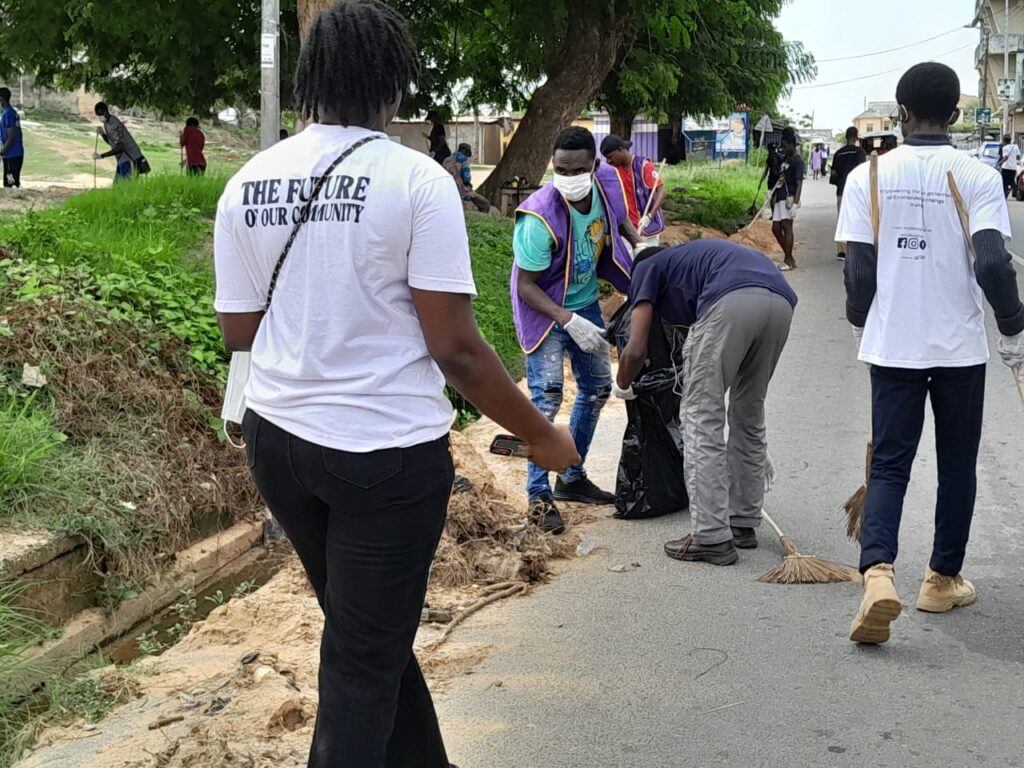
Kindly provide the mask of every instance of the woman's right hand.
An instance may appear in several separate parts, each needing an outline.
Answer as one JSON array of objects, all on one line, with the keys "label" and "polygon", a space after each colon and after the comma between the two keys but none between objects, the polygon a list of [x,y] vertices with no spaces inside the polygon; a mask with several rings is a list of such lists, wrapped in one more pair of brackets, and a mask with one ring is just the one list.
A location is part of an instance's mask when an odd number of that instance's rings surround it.
[{"label": "woman's right hand", "polygon": [[564,472],[568,467],[582,463],[569,428],[562,425],[551,425],[550,429],[541,440],[529,443],[531,454],[530,461],[544,469],[550,471]]}]

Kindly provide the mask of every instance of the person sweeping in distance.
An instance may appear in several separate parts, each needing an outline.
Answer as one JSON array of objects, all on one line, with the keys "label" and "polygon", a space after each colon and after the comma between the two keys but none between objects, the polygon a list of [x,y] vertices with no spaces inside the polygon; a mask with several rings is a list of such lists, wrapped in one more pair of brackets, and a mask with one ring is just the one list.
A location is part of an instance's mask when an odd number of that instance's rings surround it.
[{"label": "person sweeping in distance", "polygon": [[[948,127],[957,120],[960,85],[955,71],[940,63],[922,63],[905,72],[896,91],[905,144],[854,170],[847,181],[836,239],[847,243],[846,282],[848,319],[859,342],[859,359],[871,366],[873,451],[863,515],[860,568],[864,576],[864,595],[851,627],[851,641],[874,644],[889,640],[891,623],[903,610],[894,582],[900,521],[910,473],[922,432],[926,400],[930,398],[935,421],[938,481],[933,552],[916,602],[920,611],[943,612],[975,602],[976,588],[961,576],[975,503],[977,458],[981,436],[986,366],[989,355],[982,298],[992,305],[1000,334],[999,353],[1011,368],[1024,362],[1024,314],[1006,241],[1012,236],[1001,174],[953,149]],[[966,206],[976,259],[972,264],[954,200],[954,183]]]},{"label": "person sweeping in distance", "polygon": [[[97,127],[97,133],[111,148],[105,153],[94,152],[93,159],[98,160],[115,156],[117,164],[114,181],[124,181],[132,179],[134,174],[144,172],[142,165],[144,157],[138,145],[127,128],[120,119],[110,113],[108,106],[105,102],[98,102],[95,106],[94,112],[102,121],[102,126]],[[148,163],[144,169],[148,171]]]},{"label": "person sweeping in distance", "polygon": [[553,157],[554,179],[532,195],[517,209],[513,245],[515,257],[510,286],[514,321],[519,342],[527,357],[527,379],[533,403],[553,421],[563,401],[563,360],[568,355],[578,391],[569,423],[581,461],[559,475],[553,493],[547,469],[535,463],[529,463],[527,489],[530,517],[543,531],[560,534],[566,527],[555,500],[610,505],[615,496],[590,481],[583,466],[601,413],[611,393],[610,347],[604,336],[604,324],[599,304],[599,278],[623,292],[628,290],[633,247],[643,242],[622,211],[620,191],[609,187],[618,180],[613,171],[604,169],[602,178],[615,177],[601,183],[595,178],[599,163],[594,136],[584,128],[572,126],[562,130],[555,139]]},{"label": "person sweeping in distance", "polygon": [[[768,387],[789,334],[797,296],[771,260],[762,253],[727,240],[700,240],[672,247],[646,249],[638,253],[629,294],[631,308],[631,338],[620,356],[614,394],[632,400],[632,383],[645,365],[649,332],[655,318],[690,329],[683,348],[681,418],[684,452],[684,470],[693,527],[691,534],[665,544],[665,553],[674,559],[728,566],[738,561],[737,549],[756,549],[766,482],[769,472],[764,405]],[[729,427],[728,444],[724,438],[726,422]]]},{"label": "person sweeping in distance", "polygon": [[418,76],[420,59],[403,17],[379,0],[343,0],[318,14],[302,47],[296,71],[296,106],[308,126],[298,135],[257,155],[228,183],[219,204],[215,231],[216,309],[225,344],[233,351],[252,350],[244,424],[248,464],[260,493],[294,545],[325,615],[319,674],[319,705],[309,760],[310,768],[450,768],[431,696],[413,651],[432,561],[445,524],[454,474],[449,438],[453,409],[444,394],[445,380],[483,412],[528,443],[536,466],[560,471],[581,461],[568,429],[552,425],[524,396],[478,330],[471,305],[475,290],[462,202],[448,173],[426,155],[389,140],[386,130]]},{"label": "person sweeping in distance", "polygon": [[653,161],[630,152],[633,144],[612,133],[601,141],[601,153],[608,165],[615,169],[620,183],[622,195],[631,224],[635,227],[647,246],[656,246],[660,244],[660,234],[666,229],[662,209],[666,195],[664,184]]},{"label": "person sweeping in distance", "polygon": [[[836,187],[836,198],[837,212],[841,211],[843,194],[848,176],[856,167],[867,161],[867,156],[863,149],[858,145],[858,129],[852,125],[845,131],[846,144],[836,152],[832,162],[832,168],[829,179],[830,183]],[[845,243],[837,242],[836,258],[841,262],[846,259]]]},{"label": "person sweeping in distance", "polygon": [[804,161],[797,149],[797,139],[795,129],[789,126],[782,130],[780,146],[781,162],[768,166],[768,188],[773,190],[772,207],[773,233],[784,254],[783,264],[778,268],[784,271],[789,271],[797,268],[793,252],[795,243],[794,222],[800,205],[805,171]]}]

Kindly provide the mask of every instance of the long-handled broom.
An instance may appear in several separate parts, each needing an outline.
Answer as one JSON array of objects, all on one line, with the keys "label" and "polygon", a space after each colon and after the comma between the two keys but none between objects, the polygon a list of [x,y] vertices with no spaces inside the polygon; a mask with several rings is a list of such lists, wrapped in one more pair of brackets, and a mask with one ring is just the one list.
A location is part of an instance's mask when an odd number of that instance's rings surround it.
[{"label": "long-handled broom", "polygon": [[762,516],[779,537],[785,554],[784,562],[776,568],[760,576],[758,581],[767,583],[788,584],[812,584],[837,583],[860,580],[860,573],[854,568],[800,553],[792,539],[787,536],[767,513],[762,510]]},{"label": "long-handled broom", "polygon": [[[843,506],[847,523],[847,536],[852,540],[859,542],[861,538],[861,534],[867,490],[870,474],[873,452],[873,437],[869,437],[867,444],[865,462],[865,478],[863,482]],[[870,200],[875,252],[877,254],[879,238],[880,216],[879,190],[877,172],[878,155],[871,155],[870,160]]]}]

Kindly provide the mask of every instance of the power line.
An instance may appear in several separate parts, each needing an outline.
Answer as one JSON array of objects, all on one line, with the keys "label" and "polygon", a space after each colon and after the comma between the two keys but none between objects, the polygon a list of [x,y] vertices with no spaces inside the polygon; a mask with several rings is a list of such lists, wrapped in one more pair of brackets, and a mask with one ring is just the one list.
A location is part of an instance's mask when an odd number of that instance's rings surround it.
[{"label": "power line", "polygon": [[845,61],[871,57],[902,50],[909,48],[947,36],[959,31],[963,28],[959,25],[958,27],[935,36],[894,48],[868,53],[838,58],[815,60],[820,64]]},{"label": "power line", "polygon": [[[867,75],[864,75],[844,80],[798,86],[794,86],[793,90],[812,89],[856,82],[898,72],[905,71],[908,67],[906,65],[888,70]],[[929,59],[933,60],[976,46],[972,43],[967,45],[945,52]]]}]

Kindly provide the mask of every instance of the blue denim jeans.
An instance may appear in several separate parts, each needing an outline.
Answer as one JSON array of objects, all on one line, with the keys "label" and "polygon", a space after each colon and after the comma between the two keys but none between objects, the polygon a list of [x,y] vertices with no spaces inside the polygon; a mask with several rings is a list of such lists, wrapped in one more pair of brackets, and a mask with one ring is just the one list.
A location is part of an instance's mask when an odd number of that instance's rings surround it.
[{"label": "blue denim jeans", "polygon": [[[595,432],[600,412],[610,396],[611,386],[610,348],[597,354],[590,354],[581,350],[561,325],[555,325],[549,335],[536,350],[527,356],[527,379],[533,404],[553,422],[563,402],[563,359],[568,355],[578,391],[570,419],[570,429],[579,455],[585,460]],[[531,462],[528,466],[527,494],[530,500],[552,495],[549,473]],[[597,302],[576,313],[600,327],[605,327]],[[586,476],[582,462],[561,475],[562,480],[570,482]]]}]

